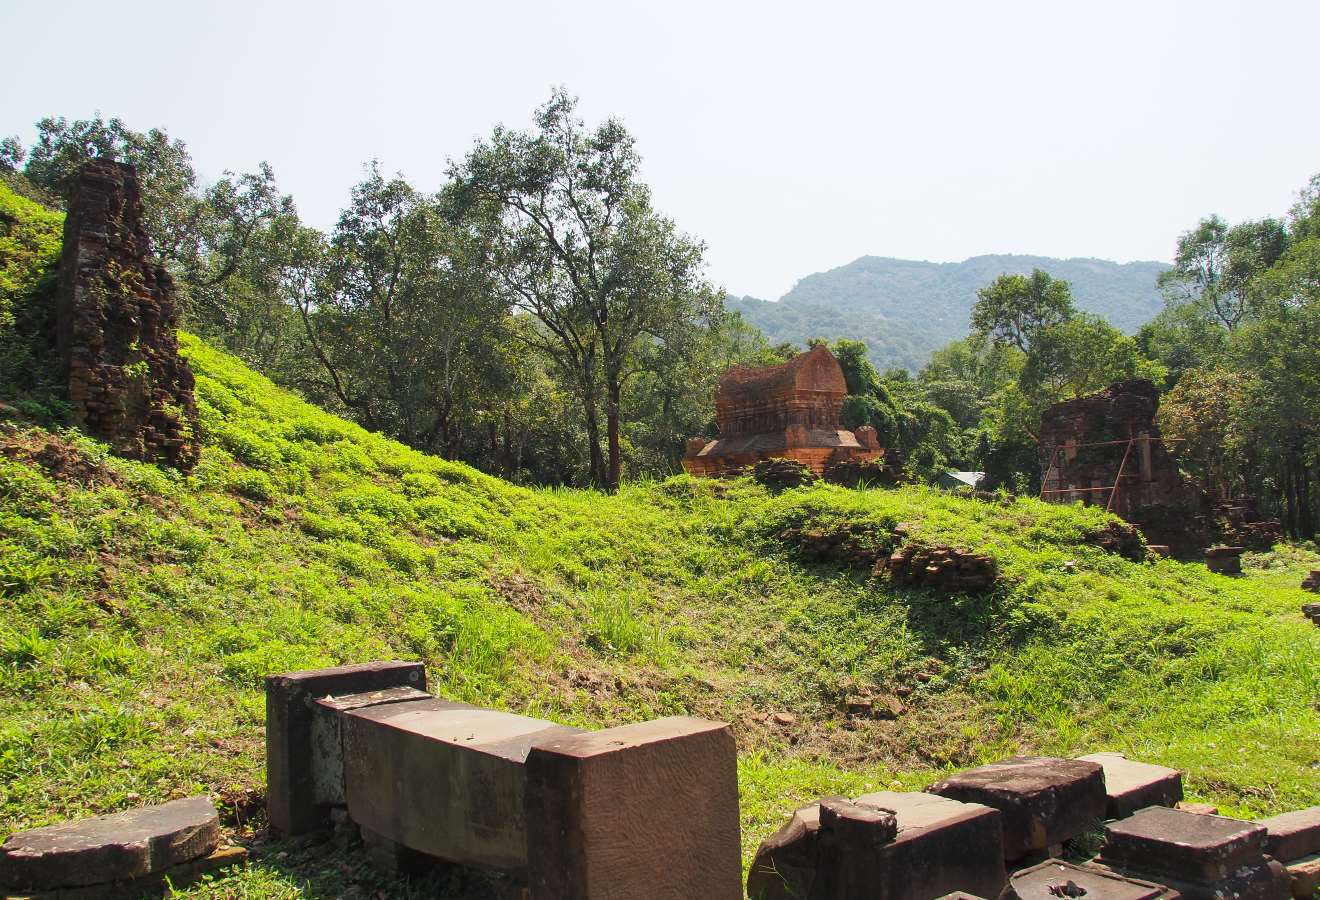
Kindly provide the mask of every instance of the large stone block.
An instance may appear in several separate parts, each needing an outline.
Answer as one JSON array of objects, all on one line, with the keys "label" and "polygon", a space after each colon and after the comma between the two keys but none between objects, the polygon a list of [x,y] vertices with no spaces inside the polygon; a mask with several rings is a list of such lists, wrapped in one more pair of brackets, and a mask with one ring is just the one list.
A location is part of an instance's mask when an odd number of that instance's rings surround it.
[{"label": "large stone block", "polygon": [[761,843],[748,875],[748,895],[759,900],[848,900],[859,896],[872,900],[923,900],[961,892],[996,898],[1005,884],[1001,813],[982,804],[966,803],[927,793],[882,791],[858,797],[851,805],[867,809],[891,811],[898,828],[892,840],[873,841],[861,830],[840,833],[820,811],[838,801],[832,798],[798,809],[784,827]]},{"label": "large stone block", "polygon": [[403,687],[426,690],[425,671],[420,663],[389,661],[362,664],[268,676],[265,681],[266,695],[267,800],[270,824],[275,831],[288,835],[304,833],[328,825],[326,807],[317,800],[317,762],[313,739],[314,723],[318,715],[315,700],[331,695],[347,695]]},{"label": "large stone block", "polygon": [[532,746],[542,740],[575,736],[581,730],[541,720],[433,698],[349,710],[342,713],[345,787],[349,816],[363,827],[405,847],[455,863],[518,872],[526,870],[528,849],[527,819],[524,812],[526,777],[524,765]]},{"label": "large stone block", "polygon": [[1168,893],[1166,886],[1152,882],[1129,878],[1101,869],[1076,865],[1059,859],[1050,859],[1037,865],[1014,873],[1010,878],[1011,893],[1019,900],[1065,900],[1069,898],[1085,898],[1089,900],[1155,900]]},{"label": "large stone block", "polygon": [[1135,871],[1162,874],[1192,882],[1213,883],[1229,878],[1236,870],[1259,863],[1265,851],[1266,828],[1253,823],[1212,815],[1204,815],[1160,807],[1149,807],[1128,818],[1105,825],[1106,839],[1100,858],[1103,863]]},{"label": "large stone block", "polygon": [[1320,805],[1263,819],[1256,822],[1267,829],[1266,845],[1268,853],[1276,859],[1285,862],[1320,853]]},{"label": "large stone block", "polygon": [[1019,859],[1081,835],[1104,818],[1107,801],[1103,771],[1101,764],[1088,761],[1041,757],[1014,757],[969,770],[940,781],[928,788],[928,792],[964,802],[980,803],[999,810],[1003,814],[1004,850],[1007,860]]},{"label": "large stone block", "polygon": [[217,811],[208,797],[200,796],[12,834],[0,848],[0,891],[42,891],[139,879],[205,856],[217,849],[221,836]]},{"label": "large stone block", "polygon": [[1091,866],[1112,871],[1125,877],[1159,882],[1169,889],[1169,900],[1282,900],[1289,900],[1290,878],[1283,865],[1268,857],[1262,856],[1237,868],[1226,878],[1212,882],[1189,881],[1164,874],[1139,871],[1094,861]]},{"label": "large stone block", "polygon": [[1286,870],[1291,882],[1292,896],[1297,900],[1312,900],[1317,891],[1320,891],[1320,855],[1313,855],[1300,859],[1293,860],[1287,864]]},{"label": "large stone block", "polygon": [[1105,816],[1110,819],[1124,818],[1148,806],[1175,806],[1183,797],[1181,772],[1171,768],[1129,760],[1122,753],[1102,752],[1079,757],[1079,759],[1100,764],[1103,768],[1107,800]]},{"label": "large stone block", "polygon": [[726,724],[687,717],[674,717],[599,731],[554,737],[538,742],[528,755],[526,811],[531,900],[633,900],[689,900],[735,900],[742,897],[736,752],[733,734]]}]

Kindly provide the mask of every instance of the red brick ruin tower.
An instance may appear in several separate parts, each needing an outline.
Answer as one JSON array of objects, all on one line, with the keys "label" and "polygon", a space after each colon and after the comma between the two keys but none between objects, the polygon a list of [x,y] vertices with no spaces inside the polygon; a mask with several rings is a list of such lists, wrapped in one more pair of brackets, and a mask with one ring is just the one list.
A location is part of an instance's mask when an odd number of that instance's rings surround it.
[{"label": "red brick ruin tower", "polygon": [[1171,546],[1178,552],[1186,553],[1209,542],[1209,525],[1205,501],[1183,475],[1164,442],[1155,420],[1160,392],[1150,381],[1140,379],[1115,383],[1107,389],[1049,406],[1042,415],[1039,439],[1042,480],[1041,498],[1049,502],[1099,505],[1141,528],[1149,542]]},{"label": "red brick ruin tower", "polygon": [[788,458],[804,463],[819,476],[830,463],[879,459],[884,454],[874,429],[866,425],[855,432],[841,428],[840,412],[847,389],[842,369],[828,349],[820,345],[786,363],[764,368],[733,367],[720,378],[716,400],[717,439],[691,438],[682,465],[694,477],[724,474],[768,458]]},{"label": "red brick ruin tower", "polygon": [[138,460],[161,463],[186,471],[196,463],[199,452],[193,373],[179,354],[176,333],[178,318],[174,282],[163,266],[152,258],[149,239],[141,221],[140,189],[135,170],[127,164],[95,159],[80,170],[66,215],[57,300],[56,340],[75,423],[90,435],[106,441],[117,454]]}]

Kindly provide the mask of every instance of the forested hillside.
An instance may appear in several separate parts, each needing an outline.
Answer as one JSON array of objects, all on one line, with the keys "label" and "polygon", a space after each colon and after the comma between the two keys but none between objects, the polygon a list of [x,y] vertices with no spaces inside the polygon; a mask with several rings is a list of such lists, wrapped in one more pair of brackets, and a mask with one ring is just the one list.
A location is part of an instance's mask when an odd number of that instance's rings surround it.
[{"label": "forested hillside", "polygon": [[1155,316],[1164,305],[1156,281],[1169,265],[1155,262],[1116,263],[1097,259],[1060,259],[1023,255],[985,255],[954,263],[937,263],[866,256],[838,268],[806,276],[776,303],[745,297],[731,299],[729,305],[774,342],[788,341],[803,344],[811,338],[863,340],[868,346],[872,362],[881,370],[897,366],[915,371],[925,364],[934,350],[966,336],[971,330],[969,316],[978,290],[1002,274],[1027,274],[1037,268],[1070,283],[1078,308],[1099,315],[1124,332],[1132,333]]}]

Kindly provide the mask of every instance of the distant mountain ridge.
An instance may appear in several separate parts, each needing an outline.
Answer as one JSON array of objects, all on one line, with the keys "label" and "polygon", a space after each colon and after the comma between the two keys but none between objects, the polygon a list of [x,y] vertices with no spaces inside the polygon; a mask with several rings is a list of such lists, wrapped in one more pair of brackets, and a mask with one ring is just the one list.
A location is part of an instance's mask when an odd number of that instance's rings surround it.
[{"label": "distant mountain ridge", "polygon": [[728,303],[774,342],[789,341],[801,344],[813,337],[864,339],[878,368],[919,369],[933,351],[969,333],[969,316],[978,290],[1003,273],[1028,274],[1036,267],[1071,283],[1077,307],[1102,316],[1126,333],[1134,332],[1163,309],[1163,301],[1155,285],[1160,274],[1170,267],[1165,263],[1145,261],[1122,263],[1090,258],[1061,259],[1027,255],[1006,254],[977,256],[954,264],[866,256],[836,268],[806,276],[777,302],[748,297],[730,297]]}]

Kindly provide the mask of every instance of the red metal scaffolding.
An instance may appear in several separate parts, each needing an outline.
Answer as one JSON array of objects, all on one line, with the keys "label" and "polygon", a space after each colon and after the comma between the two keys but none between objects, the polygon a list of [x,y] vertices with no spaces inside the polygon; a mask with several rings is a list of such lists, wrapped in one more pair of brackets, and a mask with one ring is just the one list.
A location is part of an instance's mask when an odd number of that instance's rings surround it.
[{"label": "red metal scaffolding", "polygon": [[[1105,511],[1114,511],[1123,477],[1136,478],[1137,475],[1125,475],[1125,469],[1133,447],[1139,442],[1152,443],[1170,443],[1177,439],[1167,439],[1145,435],[1120,440],[1057,445],[1051,450],[1050,461],[1042,477],[1040,499],[1049,501],[1049,495],[1102,492],[1108,491],[1109,495]],[[1075,450],[1104,446],[1124,446],[1124,451],[1113,484],[1109,486],[1089,487],[1073,487],[1049,489],[1050,477],[1058,469],[1057,462],[1059,451]]]}]

